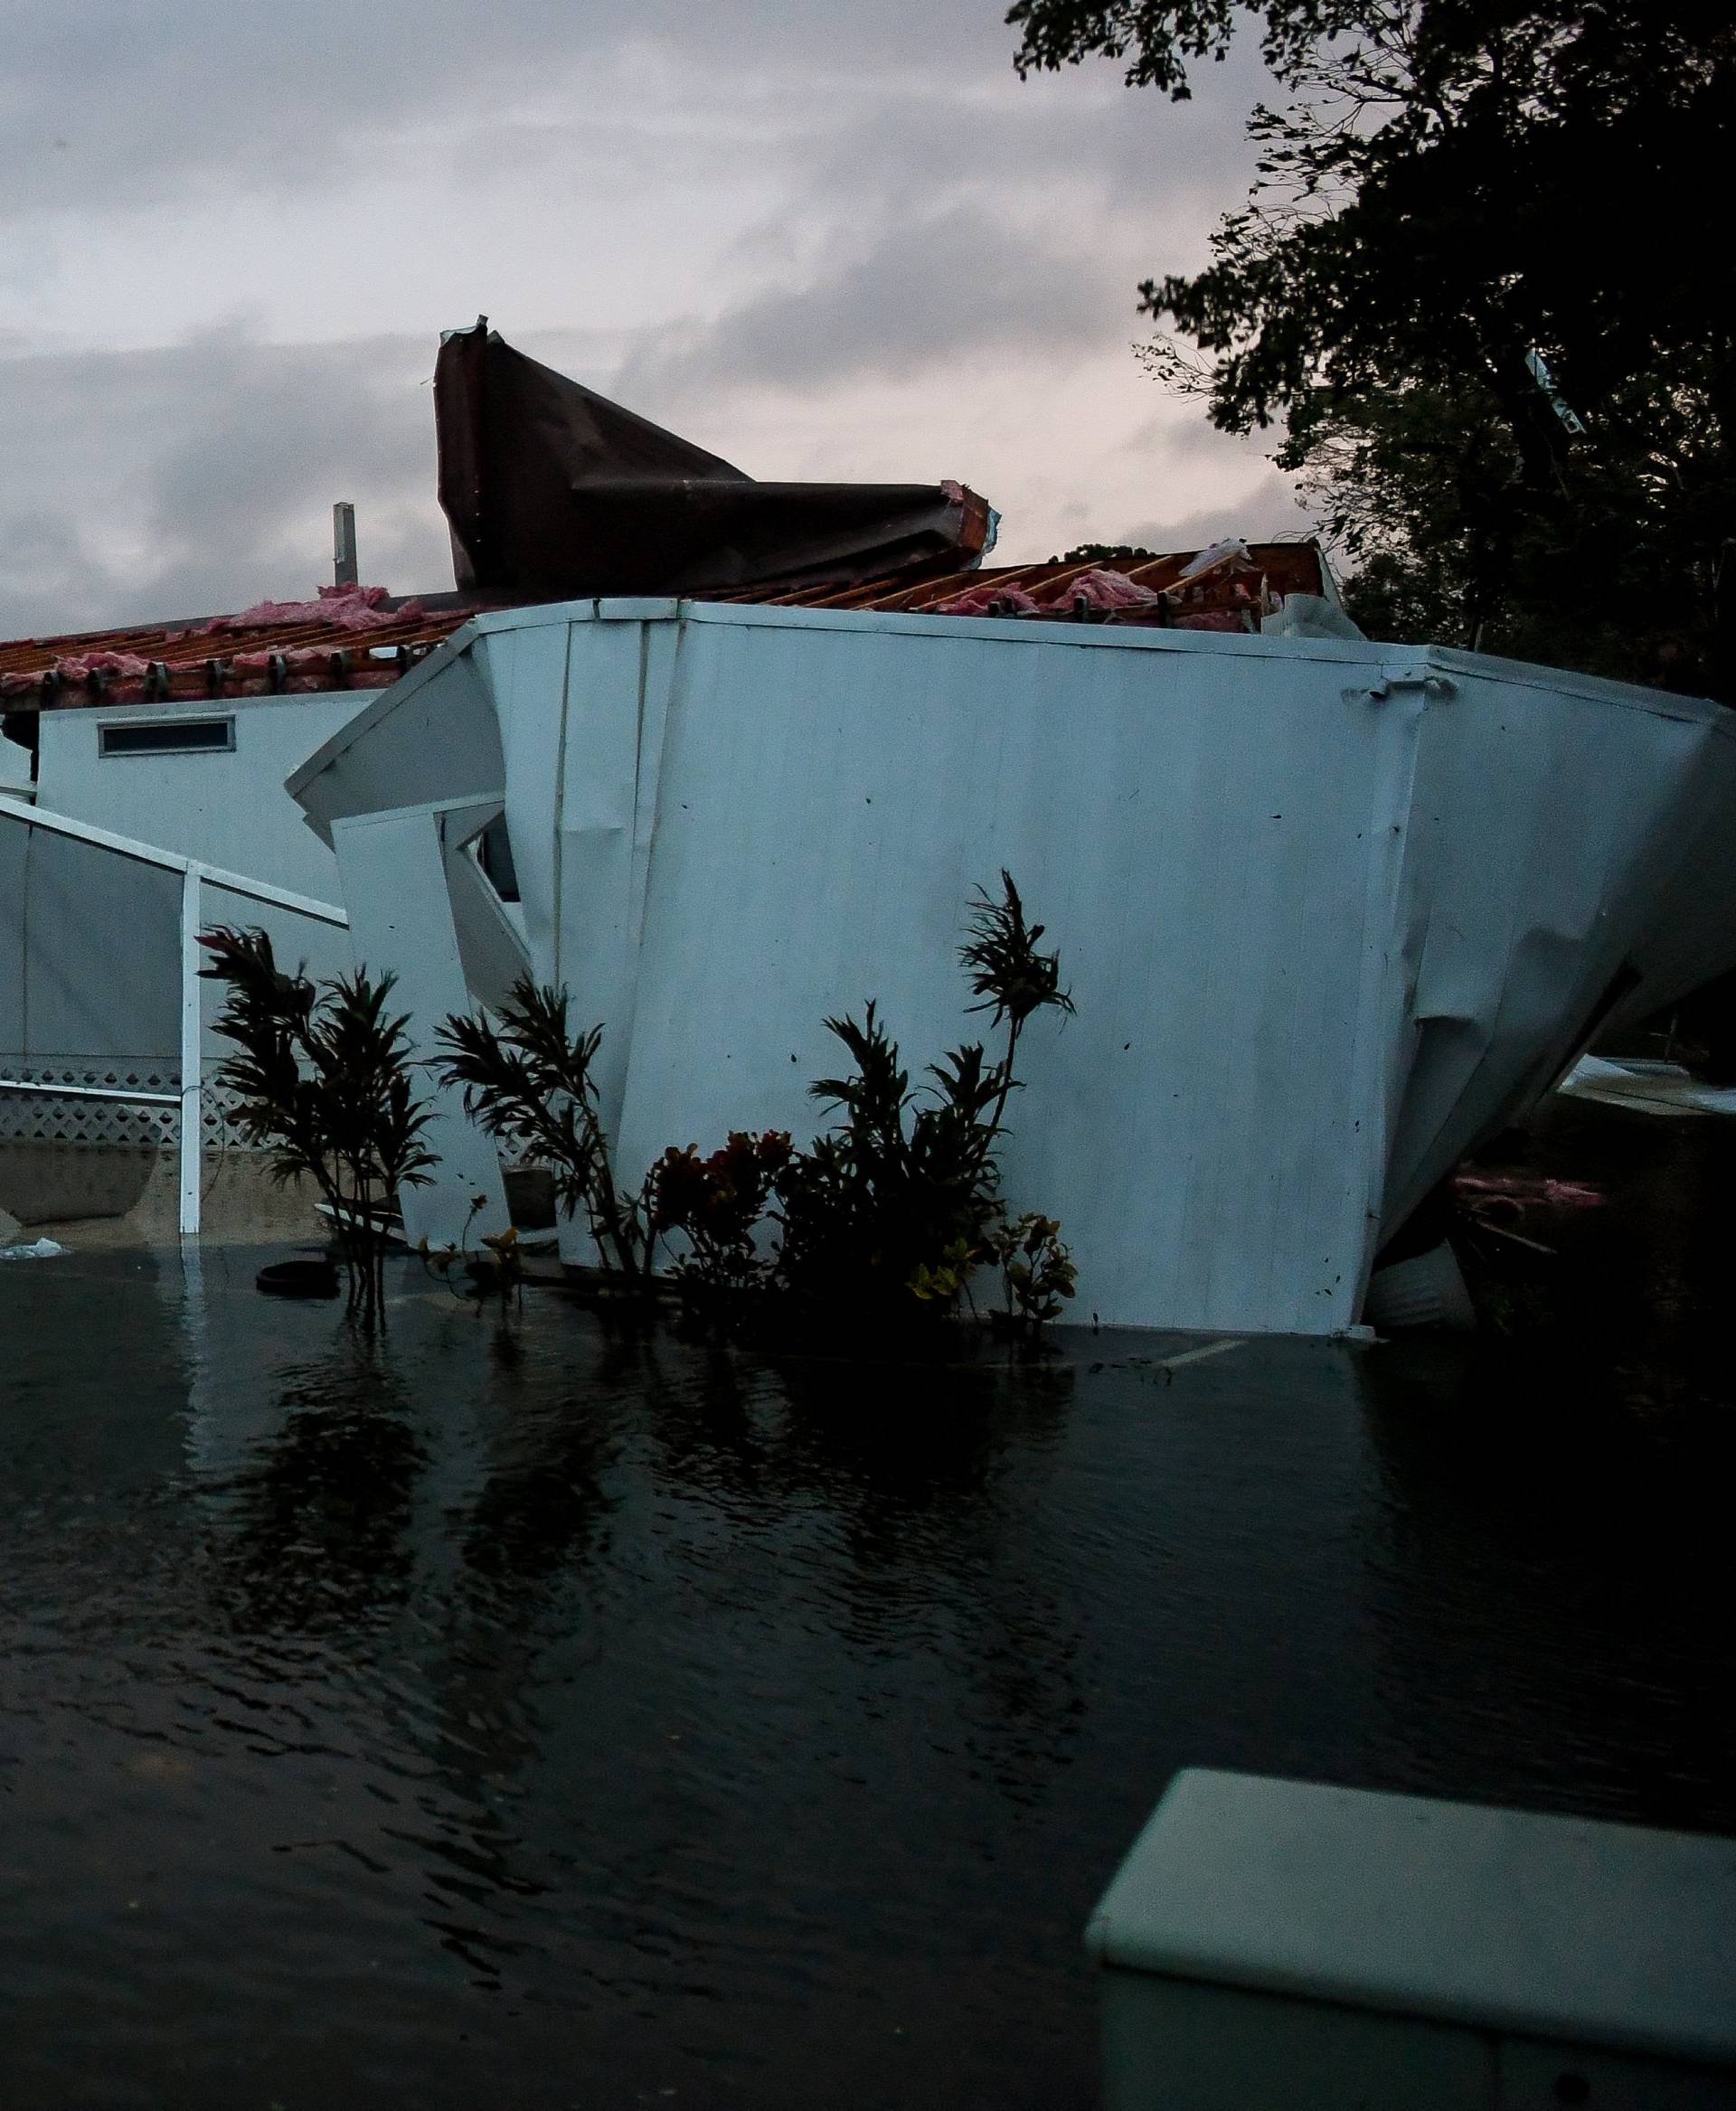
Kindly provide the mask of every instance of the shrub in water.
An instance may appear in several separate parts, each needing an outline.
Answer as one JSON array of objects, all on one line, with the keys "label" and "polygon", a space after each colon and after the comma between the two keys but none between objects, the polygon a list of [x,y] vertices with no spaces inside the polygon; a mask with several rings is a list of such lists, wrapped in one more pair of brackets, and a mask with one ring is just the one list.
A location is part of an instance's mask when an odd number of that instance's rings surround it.
[{"label": "shrub in water", "polygon": [[440,1031],[442,1075],[463,1088],[467,1111],[492,1135],[516,1145],[552,1168],[560,1206],[585,1220],[608,1268],[646,1288],[659,1246],[678,1240],[674,1276],[692,1298],[738,1305],[750,1294],[778,1294],[806,1313],[901,1325],[952,1313],[982,1265],[998,1263],[1014,1329],[1033,1334],[1072,1293],[1072,1266],[1052,1219],[1005,1220],[997,1156],[1021,1035],[1039,1011],[1072,1012],[1055,952],[1042,950],[1043,925],[1029,923],[1012,877],[1003,871],[998,897],[978,890],[961,955],[976,1003],[1005,1037],[996,1057],[975,1041],[948,1051],[916,1088],[875,1006],[825,1023],[852,1060],[847,1073],[816,1081],[808,1091],[842,1117],[803,1151],[784,1132],[737,1133],[706,1158],[693,1145],[666,1149],[637,1194],[623,1193],[614,1174],[592,1073],[602,1029],[572,1032],[568,994],[520,978],[495,1019],[448,1015]]},{"label": "shrub in water", "polygon": [[238,1097],[231,1119],[247,1140],[268,1149],[276,1179],[311,1178],[330,1207],[348,1279],[351,1306],[377,1312],[382,1286],[383,1246],[375,1219],[405,1186],[426,1183],[437,1159],[421,1140],[430,1115],[411,1087],[406,1017],[385,1009],[394,977],[371,981],[364,970],[316,985],[299,970],[288,974],[277,965],[269,936],[262,930],[214,927],[199,937],[211,959],[201,976],[227,984],[226,1003],[215,1028],[241,1051],[220,1064],[212,1081]]},{"label": "shrub in water", "polygon": [[516,1145],[552,1171],[557,1204],[571,1216],[582,1213],[606,1265],[629,1279],[647,1277],[656,1236],[650,1224],[648,1186],[637,1196],[623,1196],[616,1183],[607,1139],[599,1121],[593,1065],[603,1036],[600,1025],[575,1034],[569,1023],[570,1000],[567,992],[537,986],[527,975],[515,982],[495,1019],[448,1014],[437,1037],[448,1051],[436,1064],[447,1081],[463,1088],[465,1110],[492,1136]]},{"label": "shrub in water", "polygon": [[[1010,1095],[1020,1087],[1014,1069],[1020,1038],[1038,1011],[1072,1012],[1055,952],[1041,950],[1043,925],[1028,923],[1018,890],[1004,870],[998,899],[979,889],[961,956],[976,1004],[1005,1035],[996,1060],[978,1043],[964,1044],[928,1069],[929,1084],[912,1092],[901,1056],[870,1002],[861,1021],[848,1016],[826,1023],[854,1060],[847,1077],[817,1080],[811,1095],[842,1110],[843,1120],[793,1159],[776,1184],[779,1282],[799,1301],[895,1322],[954,1311],[977,1267],[995,1256],[1004,1218],[996,1150]],[[1016,1309],[1033,1331],[1071,1291],[1071,1263],[1057,1244],[1041,1294]],[[1010,1299],[1018,1286],[1004,1268]]]}]

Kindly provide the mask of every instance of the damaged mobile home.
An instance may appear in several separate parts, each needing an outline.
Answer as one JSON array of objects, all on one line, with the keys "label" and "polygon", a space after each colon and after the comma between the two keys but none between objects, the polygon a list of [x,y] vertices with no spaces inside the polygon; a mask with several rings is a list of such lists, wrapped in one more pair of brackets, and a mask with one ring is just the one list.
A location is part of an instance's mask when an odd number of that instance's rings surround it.
[{"label": "damaged mobile home", "polygon": [[[1713,704],[1464,653],[1368,643],[1337,611],[1329,576],[1312,545],[1224,546],[1201,556],[990,569],[994,514],[963,485],[765,485],[525,359],[481,325],[447,339],[436,379],[442,478],[460,590],[403,618],[441,627],[358,665],[375,685],[318,691],[335,714],[260,794],[304,810],[358,961],[394,971],[425,1054],[443,1014],[496,1000],[521,971],[571,990],[575,1019],[603,1023],[603,1113],[629,1179],[672,1143],[712,1146],[734,1128],[813,1130],[805,1081],[823,1067],[823,1018],[873,996],[910,1047],[947,1046],[963,1023],[951,947],[972,886],[1009,867],[1062,947],[1077,1015],[1031,1041],[1005,1164],[1008,1201],[1058,1214],[1080,1266],[1079,1311],[1118,1325],[1338,1334],[1357,1324],[1374,1258],[1466,1151],[1538,1099],[1594,1037],[1736,966],[1736,722]],[[437,1242],[506,1225],[495,1147],[448,1098],[439,1108],[437,1183],[402,1200],[409,1230]],[[87,667],[79,701],[37,693],[40,803],[61,715],[102,722],[140,675]],[[293,702],[288,653],[245,671],[268,711]],[[185,710],[161,672],[117,721]],[[14,721],[38,673],[2,660]],[[561,1230],[568,1260],[591,1258],[578,1224]]]}]

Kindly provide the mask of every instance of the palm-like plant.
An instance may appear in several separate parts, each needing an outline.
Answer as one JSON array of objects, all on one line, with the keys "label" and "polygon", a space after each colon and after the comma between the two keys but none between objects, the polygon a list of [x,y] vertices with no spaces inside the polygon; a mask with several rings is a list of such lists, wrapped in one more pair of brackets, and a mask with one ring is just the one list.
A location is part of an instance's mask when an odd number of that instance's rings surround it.
[{"label": "palm-like plant", "polygon": [[1069,992],[1061,985],[1058,951],[1043,953],[1037,948],[1046,926],[1026,923],[1023,901],[1009,872],[1001,869],[1002,896],[998,901],[984,889],[976,890],[967,941],[959,949],[960,961],[969,974],[973,994],[978,1001],[969,1009],[991,1012],[991,1025],[1007,1027],[1007,1043],[996,1070],[997,1091],[991,1129],[999,1130],[1009,1093],[1017,1087],[1013,1067],[1020,1036],[1030,1017],[1045,1007],[1071,1016],[1075,1009]]},{"label": "palm-like plant", "polygon": [[808,1088],[812,1097],[840,1110],[842,1119],[791,1161],[777,1183],[780,1279],[805,1305],[913,1318],[921,1305],[948,1310],[958,1300],[995,1206],[998,1175],[986,1115],[995,1101],[999,1082],[975,1043],[952,1051],[927,1072],[932,1084],[913,1090],[898,1051],[870,1002],[861,1018],[830,1018],[825,1023],[854,1060],[849,1076],[818,1079]]},{"label": "palm-like plant", "polygon": [[910,1315],[912,1305],[942,1313],[955,1306],[975,1268],[988,1256],[1002,1216],[996,1150],[1009,1096],[1019,1087],[1014,1067],[1021,1033],[1031,1018],[1043,1008],[1071,1013],[1071,997],[1061,985],[1058,953],[1039,950],[1044,926],[1027,923],[1018,889],[1005,870],[999,899],[979,889],[960,956],[980,1010],[1006,1032],[1003,1052],[992,1062],[982,1043],[965,1043],[927,1069],[929,1083],[916,1090],[871,1001],[860,1022],[849,1015],[825,1023],[854,1060],[850,1075],[816,1080],[810,1095],[840,1110],[842,1119],[807,1150],[795,1154],[777,1183],[781,1281],[807,1302]]},{"label": "palm-like plant", "polygon": [[231,1119],[248,1141],[269,1151],[272,1175],[281,1182],[310,1177],[328,1204],[348,1278],[352,1308],[378,1311],[382,1289],[383,1248],[374,1218],[403,1187],[426,1183],[438,1159],[422,1140],[430,1116],[411,1085],[407,1016],[387,1011],[393,975],[372,982],[363,970],[316,985],[301,972],[280,969],[267,932],[224,926],[200,934],[210,960],[201,976],[227,984],[226,1002],[215,1028],[240,1051],[219,1065],[213,1081],[238,1098]]},{"label": "palm-like plant", "polygon": [[[997,1060],[975,1041],[948,1051],[916,1088],[872,1001],[862,1014],[826,1020],[853,1067],[808,1088],[841,1117],[806,1150],[793,1151],[782,1132],[735,1136],[706,1160],[692,1146],[666,1151],[636,1194],[618,1187],[600,1118],[594,1071],[602,1028],[572,1029],[567,993],[521,977],[493,1016],[448,1015],[439,1032],[439,1072],[463,1090],[466,1111],[492,1136],[517,1145],[551,1166],[561,1207],[584,1218],[606,1265],[643,1290],[661,1240],[678,1234],[688,1246],[676,1272],[690,1291],[737,1296],[782,1291],[807,1308],[900,1320],[951,1311],[981,1262],[1000,1253],[995,1236],[1004,1221],[996,1157],[1022,1032],[1040,1010],[1073,1011],[1054,953],[1041,950],[1043,925],[1028,923],[1017,888],[1005,871],[998,898],[978,890],[960,955],[976,1000],[1005,1038]],[[1019,1307],[1034,1327],[1058,1309],[1046,1275],[1040,1296]],[[781,1233],[775,1257],[764,1256],[756,1235],[767,1213]],[[1021,1269],[1048,1256],[1015,1256]],[[1021,1220],[1016,1245],[1038,1219]]]},{"label": "palm-like plant", "polygon": [[465,1109],[488,1134],[523,1147],[552,1168],[557,1202],[570,1216],[582,1212],[606,1263],[636,1279],[648,1274],[654,1239],[646,1197],[623,1198],[616,1185],[607,1138],[600,1125],[593,1066],[603,1036],[600,1025],[576,1033],[570,1025],[568,993],[537,985],[526,975],[519,977],[495,1018],[448,1014],[436,1036],[445,1050],[437,1065],[448,1082],[463,1088]]}]

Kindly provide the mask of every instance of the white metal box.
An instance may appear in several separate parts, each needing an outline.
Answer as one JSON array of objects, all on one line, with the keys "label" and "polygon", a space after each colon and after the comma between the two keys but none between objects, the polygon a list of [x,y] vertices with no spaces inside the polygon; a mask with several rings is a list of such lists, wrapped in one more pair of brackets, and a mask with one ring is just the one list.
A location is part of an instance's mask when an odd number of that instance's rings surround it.
[{"label": "white metal box", "polygon": [[1223,1773],[1188,1771],[1177,1776],[1102,1899],[1087,1937],[1103,1968],[1105,2107],[1112,2111],[1710,2111],[1736,2106],[1736,1842]]}]

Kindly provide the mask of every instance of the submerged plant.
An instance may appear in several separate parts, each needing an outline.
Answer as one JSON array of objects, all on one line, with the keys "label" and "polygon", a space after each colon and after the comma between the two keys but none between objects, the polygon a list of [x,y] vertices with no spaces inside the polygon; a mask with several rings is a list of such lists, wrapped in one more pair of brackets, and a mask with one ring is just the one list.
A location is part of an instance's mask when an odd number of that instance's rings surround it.
[{"label": "submerged plant", "polygon": [[438,1159],[422,1140],[430,1113],[416,1095],[411,1080],[407,1016],[386,1010],[394,976],[371,981],[363,969],[316,985],[301,972],[280,969],[266,931],[222,926],[199,935],[210,958],[201,975],[227,985],[226,1001],[215,1028],[240,1051],[219,1065],[212,1081],[237,1097],[231,1120],[247,1140],[268,1150],[273,1177],[284,1183],[304,1176],[312,1180],[329,1206],[348,1281],[351,1307],[377,1312],[382,1289],[383,1246],[376,1219],[403,1187],[426,1183]]},{"label": "submerged plant", "polygon": [[681,1233],[687,1249],[675,1261],[674,1273],[684,1289],[705,1299],[757,1291],[769,1286],[775,1263],[761,1252],[757,1237],[776,1184],[794,1156],[788,1132],[768,1131],[759,1136],[732,1131],[722,1148],[702,1159],[694,1146],[667,1149],[655,1166],[648,1183],[650,1229],[656,1239]]},{"label": "submerged plant", "polygon": [[648,1275],[656,1235],[649,1220],[649,1187],[636,1196],[622,1196],[615,1180],[609,1143],[600,1123],[593,1067],[603,1037],[600,1024],[576,1033],[570,1025],[570,994],[522,975],[493,1019],[454,1013],[446,1017],[437,1037],[447,1051],[435,1063],[445,1080],[462,1088],[466,1112],[494,1137],[514,1144],[550,1167],[558,1205],[571,1216],[582,1213],[607,1267],[637,1280]]},{"label": "submerged plant", "polygon": [[977,1003],[1006,1037],[997,1060],[991,1061],[982,1043],[966,1043],[928,1068],[929,1083],[913,1091],[900,1054],[871,1001],[860,1021],[847,1015],[825,1022],[854,1060],[848,1076],[816,1080],[809,1093],[841,1111],[843,1119],[792,1161],[777,1183],[780,1282],[801,1300],[907,1319],[955,1310],[975,1270],[993,1255],[996,1229],[1003,1221],[996,1147],[1010,1096],[1019,1086],[1014,1066],[1022,1032],[1038,1011],[1072,1012],[1071,997],[1061,984],[1058,953],[1040,950],[1044,926],[1026,922],[1023,900],[1005,869],[998,899],[979,889],[960,956]]},{"label": "submerged plant", "polygon": [[998,897],[978,889],[960,955],[976,1001],[1005,1037],[996,1057],[975,1041],[948,1051],[915,1088],[876,1006],[824,1022],[851,1060],[851,1068],[807,1088],[841,1117],[806,1149],[795,1149],[787,1132],[736,1133],[707,1157],[693,1145],[667,1148],[636,1193],[619,1187],[600,1117],[595,1070],[602,1028],[572,1029],[568,993],[520,978],[493,1016],[449,1015],[441,1025],[437,1070],[463,1091],[466,1111],[488,1132],[550,1166],[560,1207],[586,1222],[607,1269],[644,1291],[661,1247],[675,1251],[674,1278],[692,1301],[740,1307],[747,1296],[782,1296],[805,1312],[906,1325],[953,1313],[982,1265],[999,1263],[1014,1327],[1030,1334],[1054,1317],[1071,1291],[1072,1268],[1052,1219],[1005,1220],[997,1156],[1022,1033],[1040,1011],[1072,1012],[1055,952],[1042,950],[1044,926],[1028,922],[1018,890],[1004,870]]},{"label": "submerged plant", "polygon": [[1069,1249],[1060,1240],[1060,1222],[1037,1213],[1027,1213],[1015,1220],[1003,1220],[992,1230],[987,1243],[989,1256],[1000,1269],[1005,1303],[1003,1323],[1012,1333],[1034,1340],[1043,1326],[1061,1317],[1065,1302],[1074,1296],[1077,1270]]},{"label": "submerged plant", "polygon": [[912,1320],[950,1310],[957,1302],[995,1212],[999,1175],[993,1151],[995,1111],[1004,1099],[1003,1081],[976,1043],[954,1051],[928,1071],[930,1083],[913,1091],[900,1053],[871,1001],[860,1020],[847,1016],[825,1023],[854,1060],[848,1075],[816,1080],[809,1094],[841,1111],[842,1120],[793,1158],[777,1183],[777,1219],[781,1233],[778,1274],[782,1286],[805,1304]]},{"label": "submerged plant", "polygon": [[[515,1299],[522,1305],[524,1262],[516,1228],[509,1226],[503,1233],[483,1235],[476,1250],[468,1244],[469,1229],[487,1205],[488,1196],[479,1192],[474,1196],[458,1240],[442,1248],[432,1248],[426,1237],[419,1240],[416,1251],[426,1270],[445,1283],[457,1297],[474,1297],[479,1310],[486,1296],[495,1295],[504,1309]],[[463,1278],[468,1289],[460,1291],[458,1277]]]}]

